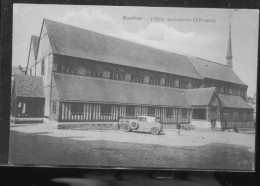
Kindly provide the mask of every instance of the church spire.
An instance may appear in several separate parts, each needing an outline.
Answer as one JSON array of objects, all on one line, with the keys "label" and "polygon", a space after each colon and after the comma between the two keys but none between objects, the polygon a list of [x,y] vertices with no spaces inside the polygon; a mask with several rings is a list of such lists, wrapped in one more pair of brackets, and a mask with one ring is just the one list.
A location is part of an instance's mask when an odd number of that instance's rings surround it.
[{"label": "church spire", "polygon": [[226,58],[227,62],[227,66],[232,70],[233,66],[232,61],[233,56],[232,55],[232,47],[231,32],[231,13],[230,11],[230,15],[229,17],[230,21],[229,26],[229,37],[228,41],[227,54]]}]

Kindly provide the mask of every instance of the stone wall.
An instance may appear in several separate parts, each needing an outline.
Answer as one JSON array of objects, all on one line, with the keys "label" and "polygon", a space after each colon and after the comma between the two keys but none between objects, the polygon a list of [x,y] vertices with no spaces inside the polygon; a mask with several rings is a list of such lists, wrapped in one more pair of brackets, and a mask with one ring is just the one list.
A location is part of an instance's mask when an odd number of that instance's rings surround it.
[{"label": "stone wall", "polygon": [[57,126],[58,129],[69,130],[102,130],[117,130],[119,129],[118,122],[80,122],[74,123],[74,122],[72,123],[58,123]]}]

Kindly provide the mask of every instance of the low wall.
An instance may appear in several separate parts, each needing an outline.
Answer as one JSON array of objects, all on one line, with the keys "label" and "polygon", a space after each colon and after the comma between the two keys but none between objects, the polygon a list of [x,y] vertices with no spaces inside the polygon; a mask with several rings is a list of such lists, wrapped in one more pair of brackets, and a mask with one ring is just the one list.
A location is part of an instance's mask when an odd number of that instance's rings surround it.
[{"label": "low wall", "polygon": [[28,124],[39,123],[43,123],[43,118],[12,118],[11,121],[11,123],[18,124]]},{"label": "low wall", "polygon": [[209,121],[203,120],[196,120],[192,119],[191,121],[191,125],[192,125],[194,129],[211,129],[211,123]]},{"label": "low wall", "polygon": [[118,124],[118,122],[66,122],[62,123],[58,122],[57,124],[57,128],[59,129],[70,130],[117,130],[119,129]]},{"label": "low wall", "polygon": [[254,123],[254,121],[244,121],[240,122],[236,121],[237,122],[231,121],[222,121],[221,124],[221,128],[224,129],[228,129],[239,128],[237,129],[242,128],[255,128]]},{"label": "low wall", "polygon": [[[176,125],[178,124],[162,124],[164,130],[165,129],[176,129]],[[181,124],[181,127],[182,129],[191,130],[193,129],[193,126],[190,124]]]}]

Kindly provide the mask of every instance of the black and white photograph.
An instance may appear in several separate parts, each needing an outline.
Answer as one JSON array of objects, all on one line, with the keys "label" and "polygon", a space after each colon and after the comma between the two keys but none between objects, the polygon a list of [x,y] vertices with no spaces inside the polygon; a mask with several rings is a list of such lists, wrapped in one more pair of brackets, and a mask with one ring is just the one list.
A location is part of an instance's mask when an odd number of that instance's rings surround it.
[{"label": "black and white photograph", "polygon": [[259,10],[250,9],[228,9],[115,6],[28,4],[13,4],[12,66],[9,153],[8,161],[11,165],[34,166],[58,166],[81,167],[159,169],[245,171],[255,171],[256,104],[257,100],[257,77]]}]

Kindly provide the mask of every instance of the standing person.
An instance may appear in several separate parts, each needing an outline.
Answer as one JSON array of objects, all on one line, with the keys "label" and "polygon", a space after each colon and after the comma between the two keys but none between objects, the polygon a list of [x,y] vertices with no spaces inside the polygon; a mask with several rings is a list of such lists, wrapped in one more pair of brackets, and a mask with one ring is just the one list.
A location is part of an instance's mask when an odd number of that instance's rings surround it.
[{"label": "standing person", "polygon": [[176,126],[177,130],[177,132],[180,136],[181,127],[182,126],[178,123]]}]

